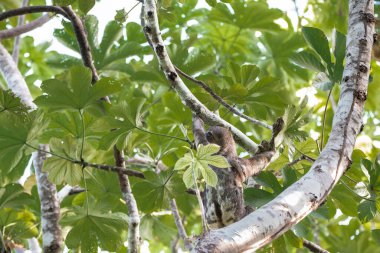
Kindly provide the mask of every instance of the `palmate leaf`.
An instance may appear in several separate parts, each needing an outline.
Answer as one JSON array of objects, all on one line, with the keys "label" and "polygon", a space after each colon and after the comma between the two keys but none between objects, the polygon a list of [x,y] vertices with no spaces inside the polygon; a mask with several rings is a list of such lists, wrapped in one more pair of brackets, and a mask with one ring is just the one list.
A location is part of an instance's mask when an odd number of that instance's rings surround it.
[{"label": "palmate leaf", "polygon": [[[80,151],[79,143],[77,143],[75,139],[67,135],[64,139],[52,138],[50,141],[50,147],[53,153],[59,155],[68,159],[68,161],[60,157],[53,156],[46,159],[43,166],[43,172],[49,172],[48,178],[52,183],[59,184],[66,182],[71,185],[77,185],[81,182],[82,178],[82,170],[81,166],[70,161],[71,159],[79,160],[78,156]],[[84,170],[85,173],[88,170]]]},{"label": "palmate leaf", "polygon": [[98,131],[105,132],[99,143],[99,147],[106,150],[110,149],[112,146],[116,145],[120,150],[126,145],[125,141],[130,131],[137,127],[141,126],[141,118],[144,102],[145,104],[145,99],[139,98],[135,98],[127,102],[123,101],[116,105],[112,106],[108,115],[100,119],[96,124],[95,129],[97,126]]},{"label": "palmate leaf", "polygon": [[25,113],[30,109],[24,105],[19,98],[14,95],[11,90],[4,90],[0,89],[0,118],[5,116],[9,114],[20,114]]},{"label": "palmate leaf", "polygon": [[323,31],[317,28],[311,27],[302,27],[302,32],[306,40],[309,44],[321,57],[325,62],[327,65],[331,65],[331,56],[328,41],[326,36]]},{"label": "palmate leaf", "polygon": [[105,250],[112,251],[116,251],[123,243],[126,238],[122,238],[122,232],[127,228],[128,220],[127,214],[119,213],[102,212],[101,208],[93,205],[91,200],[89,207],[73,207],[62,220],[63,225],[72,227],[68,233],[65,242],[68,248],[75,249],[80,247],[82,252],[98,252],[98,247]]},{"label": "palmate leaf", "polygon": [[13,209],[9,208],[2,208],[0,211],[0,228],[2,232],[2,237],[14,242],[18,243],[22,243],[22,240],[38,236],[39,230],[37,225],[36,227],[36,219],[35,215],[31,212],[27,210],[17,211]]},{"label": "palmate leaf", "polygon": [[3,120],[0,126],[0,159],[2,162],[2,170],[0,170],[1,174],[5,175],[21,162],[25,155],[29,155],[26,151],[32,150],[27,146],[30,145],[37,147],[39,137],[46,127],[47,123],[40,111],[35,111],[33,112],[22,116],[12,115],[8,115],[7,120]]},{"label": "palmate leaf", "polygon": [[186,192],[186,190],[183,185],[180,181],[178,174],[171,171],[164,171],[159,174],[152,172],[144,172],[145,179],[144,181],[138,182],[134,185],[133,190],[138,205],[140,210],[147,213],[151,212],[155,210],[159,210],[163,208],[167,204],[167,200],[178,196]]},{"label": "palmate leaf", "polygon": [[204,180],[205,180],[206,184],[215,187],[217,183],[217,175],[209,165],[219,168],[228,168],[229,164],[225,157],[219,155],[215,155],[220,149],[219,145],[213,144],[204,145],[200,144],[197,149],[195,154],[190,149],[190,153],[185,154],[184,157],[179,159],[175,165],[175,170],[185,170],[183,176],[183,180],[187,188],[189,188],[196,183],[194,181],[193,172],[196,179],[201,175]]},{"label": "palmate leaf", "polygon": [[95,85],[91,85],[91,81],[92,77],[91,72],[89,69],[82,66],[77,66],[72,68],[67,72],[68,76],[66,81],[55,79],[44,81],[41,87],[43,92],[47,94],[38,97],[35,102],[38,106],[46,109],[50,111],[71,110],[77,110],[75,111],[86,109],[98,103],[100,99],[116,92],[121,89],[121,84],[118,82],[110,78],[104,78],[98,81]]},{"label": "palmate leaf", "polygon": [[6,208],[21,208],[25,205],[27,205],[32,202],[31,196],[24,192],[24,188],[21,185],[17,184],[10,184],[0,188],[0,210]]}]

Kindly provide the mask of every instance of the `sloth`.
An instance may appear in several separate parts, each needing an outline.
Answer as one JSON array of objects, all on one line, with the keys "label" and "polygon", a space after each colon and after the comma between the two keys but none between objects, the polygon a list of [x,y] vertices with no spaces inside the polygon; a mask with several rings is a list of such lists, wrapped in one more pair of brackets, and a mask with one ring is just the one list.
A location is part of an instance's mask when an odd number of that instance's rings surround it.
[{"label": "sloth", "polygon": [[245,206],[243,195],[243,183],[250,177],[259,174],[269,163],[275,152],[275,147],[274,140],[283,127],[284,123],[280,117],[273,126],[273,132],[270,142],[262,141],[256,154],[247,159],[239,158],[237,154],[235,142],[231,133],[228,129],[218,126],[211,126],[207,132],[205,133],[203,120],[193,114],[193,133],[196,146],[200,144],[206,145],[212,143],[219,145],[220,147],[218,154],[224,156],[228,161],[231,166],[227,169],[221,169],[211,166],[214,172],[217,174],[218,180],[216,187],[206,186],[202,196],[202,200],[205,207],[206,219],[209,228],[215,229],[224,227],[239,220],[252,211],[252,208]]}]

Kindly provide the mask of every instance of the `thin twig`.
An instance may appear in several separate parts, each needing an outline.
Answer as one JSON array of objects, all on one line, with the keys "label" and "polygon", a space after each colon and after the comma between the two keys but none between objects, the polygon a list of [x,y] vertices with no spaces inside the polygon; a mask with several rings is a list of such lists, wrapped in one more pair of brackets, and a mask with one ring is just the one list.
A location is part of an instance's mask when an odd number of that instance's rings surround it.
[{"label": "thin twig", "polygon": [[178,68],[179,67],[174,66],[177,72],[187,79],[197,84],[201,87],[207,92],[217,101],[221,104],[227,109],[234,114],[251,122],[251,123],[259,125],[264,127],[268,129],[272,129],[272,126],[269,125],[256,119],[250,117],[242,113],[238,110],[226,102],[218,95],[205,83],[204,82],[194,78],[184,72]]},{"label": "thin twig", "polygon": [[51,12],[59,14],[63,16],[68,19],[70,19],[69,18],[66,12],[61,7],[57,6],[26,6],[28,7],[24,7],[7,11],[0,13],[0,21],[2,21],[8,18],[21,15],[35,13],[47,12]]},{"label": "thin twig", "polygon": [[128,169],[121,167],[109,165],[92,163],[86,162],[87,161],[76,160],[72,158],[62,156],[50,151],[43,150],[39,148],[33,146],[29,144],[25,143],[25,145],[37,151],[52,155],[70,162],[81,165],[83,167],[89,167],[102,170],[116,172],[120,172],[127,175],[141,178],[145,178],[143,173],[141,172],[130,169]]},{"label": "thin twig", "polygon": [[192,142],[189,140],[174,136],[168,135],[165,134],[152,132],[148,130],[142,128],[136,127],[136,129],[149,134],[153,135],[160,136],[173,139],[185,142],[191,145],[192,145]]},{"label": "thin twig", "polygon": [[192,250],[192,245],[188,237],[185,229],[181,218],[179,212],[175,199],[171,199],[170,202],[170,204],[173,216],[174,216],[175,223],[177,227],[179,235],[182,239],[184,242],[185,248],[190,251]]},{"label": "thin twig", "polygon": [[312,242],[305,239],[303,239],[303,246],[311,251],[311,252],[316,253],[328,253],[330,252],[324,249],[320,246]]},{"label": "thin twig", "polygon": [[49,14],[45,14],[39,18],[28,23],[14,28],[0,31],[0,39],[5,39],[15,37],[20,35],[31,31],[43,25],[49,21],[50,19],[51,21],[51,17]]}]

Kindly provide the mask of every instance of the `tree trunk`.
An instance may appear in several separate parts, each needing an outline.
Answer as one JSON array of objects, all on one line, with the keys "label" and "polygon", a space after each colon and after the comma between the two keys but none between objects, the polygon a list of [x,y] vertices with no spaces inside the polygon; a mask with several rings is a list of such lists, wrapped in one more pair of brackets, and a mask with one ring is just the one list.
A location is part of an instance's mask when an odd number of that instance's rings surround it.
[{"label": "tree trunk", "polygon": [[332,131],[326,146],[308,173],[270,202],[241,220],[227,227],[212,231],[199,239],[195,248],[194,252],[233,252],[254,251],[271,242],[299,222],[323,202],[351,162],[350,158],[353,150],[357,134],[361,131],[364,102],[367,96],[367,89],[369,74],[371,53],[374,31],[374,5],[373,0],[364,1],[360,0],[350,0],[349,8],[349,28],[347,38],[346,63],[341,84],[341,95],[334,118]]}]

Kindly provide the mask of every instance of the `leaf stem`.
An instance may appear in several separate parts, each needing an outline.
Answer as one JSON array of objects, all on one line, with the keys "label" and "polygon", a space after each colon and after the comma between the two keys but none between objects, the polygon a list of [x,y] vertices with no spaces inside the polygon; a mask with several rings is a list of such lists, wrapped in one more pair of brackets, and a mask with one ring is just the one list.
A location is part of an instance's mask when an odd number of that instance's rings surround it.
[{"label": "leaf stem", "polygon": [[82,170],[82,175],[84,182],[85,190],[86,202],[87,208],[86,206],[87,211],[86,209],[87,213],[87,217],[89,214],[89,203],[88,194],[87,181],[86,181],[84,173],[85,167],[83,167]]},{"label": "leaf stem", "polygon": [[83,161],[83,152],[84,148],[85,136],[85,127],[84,118],[82,110],[79,110],[80,118],[81,116],[82,128],[82,140],[80,154],[80,160]]},{"label": "leaf stem", "polygon": [[208,228],[205,214],[205,210],[203,204],[200,192],[195,175],[194,163],[193,165],[193,162],[191,166],[193,181],[194,181],[196,194],[199,206],[201,211],[202,221],[203,232],[208,232]]},{"label": "leaf stem", "polygon": [[50,151],[47,151],[33,146],[27,143],[25,143],[25,145],[37,151],[43,152],[44,153],[49,154],[56,157],[69,161],[74,163],[77,161],[71,158],[62,156]]},{"label": "leaf stem", "polygon": [[320,149],[323,150],[324,142],[324,134],[326,118],[328,104],[330,99],[330,97],[332,93],[334,86],[330,89],[330,90],[327,98],[324,110],[323,119],[322,128],[320,144]]},{"label": "leaf stem", "polygon": [[148,130],[141,128],[140,128],[136,126],[135,128],[143,132],[153,135],[165,137],[173,139],[179,140],[183,142],[185,142],[191,145],[192,144],[191,141],[190,141],[186,139],[174,136],[168,135],[165,134],[152,132]]},{"label": "leaf stem", "polygon": [[365,200],[373,202],[377,202],[375,200],[362,196],[357,193],[353,190],[342,180],[339,181],[351,192],[358,197]]}]

